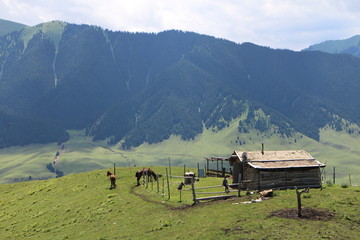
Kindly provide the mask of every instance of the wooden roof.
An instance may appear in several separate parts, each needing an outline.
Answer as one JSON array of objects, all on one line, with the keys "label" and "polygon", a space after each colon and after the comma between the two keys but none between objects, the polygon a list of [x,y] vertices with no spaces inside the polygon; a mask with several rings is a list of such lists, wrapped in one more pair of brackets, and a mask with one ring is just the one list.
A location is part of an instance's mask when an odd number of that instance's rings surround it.
[{"label": "wooden roof", "polygon": [[325,165],[318,161],[308,153],[303,150],[293,150],[289,151],[268,151],[260,152],[262,151],[250,152],[245,152],[235,151],[229,159],[229,160],[234,162],[238,161],[245,162],[251,166],[258,169],[267,169],[290,168],[315,167],[325,167]]}]

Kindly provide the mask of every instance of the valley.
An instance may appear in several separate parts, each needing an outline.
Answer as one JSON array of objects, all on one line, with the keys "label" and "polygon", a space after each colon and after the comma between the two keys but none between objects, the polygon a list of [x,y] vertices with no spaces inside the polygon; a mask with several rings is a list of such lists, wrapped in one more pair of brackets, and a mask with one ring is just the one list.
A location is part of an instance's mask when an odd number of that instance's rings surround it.
[{"label": "valley", "polygon": [[[229,126],[217,132],[204,129],[203,133],[193,140],[185,141],[178,136],[174,136],[160,143],[154,144],[145,143],[138,147],[128,150],[120,150],[119,145],[111,146],[107,145],[107,141],[93,141],[85,135],[84,131],[76,130],[69,131],[71,137],[69,141],[65,143],[65,150],[60,156],[56,168],[62,171],[65,175],[101,169],[110,168],[115,162],[118,167],[149,166],[168,166],[169,158],[173,166],[197,167],[198,162],[202,169],[205,164],[205,157],[213,156],[218,157],[229,157],[234,150],[243,151],[260,151],[262,142],[265,146],[265,150],[305,150],[318,160],[326,165],[324,182],[332,181],[333,167],[336,167],[336,184],[349,184],[349,173],[351,178],[352,185],[360,185],[359,164],[360,160],[358,146],[359,136],[351,135],[345,131],[340,132],[327,128],[320,132],[321,137],[319,142],[297,133],[292,138],[281,137],[271,132],[265,134],[255,130],[245,134],[237,131],[238,119],[232,121]],[[0,183],[9,183],[19,179],[28,180],[29,175],[33,180],[56,177],[46,168],[46,164],[50,164],[59,148],[55,143],[45,145],[37,144],[21,147],[13,147],[0,149]],[[240,145],[239,142],[245,142],[245,144]]]}]

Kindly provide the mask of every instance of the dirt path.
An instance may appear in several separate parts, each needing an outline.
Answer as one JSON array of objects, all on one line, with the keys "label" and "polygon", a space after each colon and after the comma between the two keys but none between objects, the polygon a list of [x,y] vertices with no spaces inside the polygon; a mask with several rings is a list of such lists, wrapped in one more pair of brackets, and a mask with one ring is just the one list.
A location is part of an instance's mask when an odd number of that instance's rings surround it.
[{"label": "dirt path", "polygon": [[178,207],[170,206],[172,205],[162,202],[160,202],[152,200],[149,198],[148,197],[136,192],[135,189],[138,187],[136,186],[132,186],[130,192],[131,194],[136,196],[140,198],[144,201],[155,204],[158,204],[164,206],[169,209],[172,210],[182,210],[187,209],[191,207],[193,206],[191,205],[186,205]]}]

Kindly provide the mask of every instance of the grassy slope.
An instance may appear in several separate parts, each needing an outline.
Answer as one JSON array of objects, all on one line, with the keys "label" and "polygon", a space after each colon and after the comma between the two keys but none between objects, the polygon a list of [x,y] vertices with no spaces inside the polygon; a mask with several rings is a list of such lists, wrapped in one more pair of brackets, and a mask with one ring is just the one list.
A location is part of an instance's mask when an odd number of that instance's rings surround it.
[{"label": "grassy slope", "polygon": [[28,42],[32,39],[33,35],[37,33],[41,30],[48,37],[52,40],[57,51],[58,49],[59,43],[61,39],[62,34],[67,24],[63,22],[59,21],[50,21],[52,22],[43,23],[32,27],[28,27],[23,30],[22,34],[22,38],[26,49]]},{"label": "grassy slope", "polygon": [[26,27],[26,25],[10,21],[6,20],[0,19],[0,35],[4,35],[10,33],[14,31],[18,31],[25,27]]},{"label": "grassy slope", "polygon": [[[171,198],[167,201],[167,196],[163,197],[156,190],[156,184],[151,191],[151,184],[146,190],[143,185],[134,189],[135,193],[145,196],[153,202],[144,201],[141,197],[131,193],[135,182],[134,173],[136,169],[132,167],[117,168],[118,181],[118,188],[114,190],[109,190],[109,181],[105,175],[105,170],[99,170],[78,174],[69,175],[62,178],[0,185],[0,225],[1,239],[183,239],[186,235],[186,239],[285,239],[305,239],[316,238],[339,239],[356,239],[360,232],[360,197],[358,188],[348,188],[328,187],[323,190],[311,189],[309,194],[302,201],[304,207],[320,209],[326,209],[335,213],[335,218],[329,221],[292,220],[269,216],[272,211],[296,207],[296,196],[294,190],[282,191],[277,191],[274,198],[263,202],[250,204],[239,204],[249,200],[247,196],[226,201],[220,201],[209,203],[203,203],[194,207],[182,209],[173,209],[168,206],[176,207],[185,206],[191,203],[191,196],[190,191],[183,193],[183,203],[178,203],[179,197],[176,187],[181,179],[171,179]],[[214,178],[205,178],[196,183],[197,186],[219,185],[222,179]],[[178,175],[182,174],[183,168],[172,168],[172,174]],[[161,167],[155,167],[156,173],[165,173],[165,169]]]},{"label": "grassy slope", "polygon": [[[307,151],[320,161],[327,164],[326,173],[328,181],[332,174],[333,167],[336,166],[337,183],[348,183],[350,173],[352,184],[360,184],[360,163],[359,136],[353,136],[343,132],[336,132],[330,129],[321,130],[321,141],[317,142],[304,136],[298,135],[291,139],[278,137],[274,135],[260,135],[256,132],[238,135],[236,120],[230,126],[217,133],[206,130],[193,141],[181,141],[179,137],[175,136],[159,144],[145,144],[130,151],[120,151],[117,145],[110,148],[103,142],[92,143],[89,138],[85,137],[83,131],[71,131],[71,140],[65,144],[67,149],[60,157],[57,167],[66,174],[75,173],[110,167],[115,163],[119,166],[166,166],[170,157],[172,166],[181,166],[186,165],[195,168],[198,162],[201,167],[205,165],[204,157],[211,156],[227,157],[235,150],[254,151],[261,149],[261,143],[265,143],[265,150],[290,150],[303,149]],[[35,179],[55,176],[47,170],[45,165],[51,162],[58,148],[54,143],[46,145],[34,145],[23,147],[16,147],[0,149],[0,183],[12,182],[16,178],[26,178],[30,175]],[[235,142],[238,136],[247,143],[241,146]]]}]

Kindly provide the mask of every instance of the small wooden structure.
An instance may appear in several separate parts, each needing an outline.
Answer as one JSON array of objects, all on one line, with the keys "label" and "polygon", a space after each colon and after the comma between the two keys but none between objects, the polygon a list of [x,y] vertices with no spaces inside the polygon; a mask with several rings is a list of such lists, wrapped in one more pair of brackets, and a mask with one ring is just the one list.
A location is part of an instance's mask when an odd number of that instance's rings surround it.
[{"label": "small wooden structure", "polygon": [[195,174],[192,172],[185,172],[184,175],[185,179],[184,177],[184,184],[188,185],[193,183],[191,182],[194,181],[195,177]]},{"label": "small wooden structure", "polygon": [[[231,170],[229,167],[228,170],[227,172],[226,169],[224,165],[224,160],[227,164],[228,159],[227,158],[217,157],[206,157],[207,164],[206,165],[206,176],[224,177],[226,173],[227,174],[231,174]],[[213,163],[211,162],[216,162],[216,169],[210,167],[210,163]]]},{"label": "small wooden structure", "polygon": [[260,190],[271,189],[303,188],[308,187],[313,188],[317,188],[321,187],[321,173],[320,169],[326,166],[317,160],[304,150],[297,150],[293,151],[264,151],[246,152],[234,151],[228,160],[231,166],[233,166],[233,183],[239,183],[242,189]]}]

